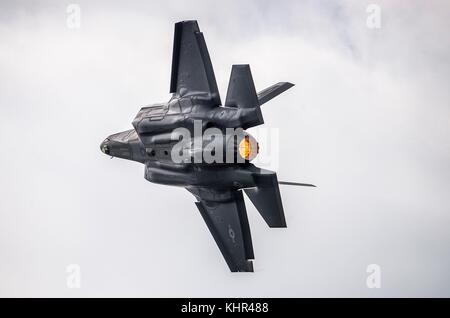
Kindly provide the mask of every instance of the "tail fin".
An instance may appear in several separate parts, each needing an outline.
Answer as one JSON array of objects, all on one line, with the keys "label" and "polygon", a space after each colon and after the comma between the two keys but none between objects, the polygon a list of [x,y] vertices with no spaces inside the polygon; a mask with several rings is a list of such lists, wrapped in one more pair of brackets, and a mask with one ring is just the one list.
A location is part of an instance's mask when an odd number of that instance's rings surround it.
[{"label": "tail fin", "polygon": [[288,82],[280,82],[264,89],[256,94],[255,88],[249,64],[244,64],[242,65],[233,65],[229,83],[225,105],[229,107],[252,108],[260,106],[287,90],[295,85]]},{"label": "tail fin", "polygon": [[256,92],[249,64],[245,65],[234,65],[233,64],[226,98],[225,106],[231,107],[246,108],[254,108],[259,106],[258,98]]},{"label": "tail fin", "polygon": [[240,121],[240,126],[245,129],[263,124],[264,120],[260,109],[258,99],[249,65],[233,65],[226,97],[225,106],[230,107],[234,107],[242,109]]},{"label": "tail fin", "polygon": [[257,94],[255,88],[249,64],[244,64],[242,65],[233,65],[226,97],[225,106],[239,108],[243,110],[242,114],[243,114],[241,125],[245,129],[263,124],[264,120],[260,108],[260,106],[295,85],[288,82],[280,82],[269,87],[261,91]]},{"label": "tail fin", "polygon": [[286,223],[276,173],[274,172],[266,173],[269,171],[265,171],[262,173],[254,174],[256,187],[254,188],[245,189],[245,192],[259,212],[266,222],[269,227],[286,227]]},{"label": "tail fin", "polygon": [[294,86],[294,84],[287,82],[279,82],[259,92],[258,92],[257,96],[259,103],[260,106],[267,102],[268,101],[282,93],[288,89]]}]

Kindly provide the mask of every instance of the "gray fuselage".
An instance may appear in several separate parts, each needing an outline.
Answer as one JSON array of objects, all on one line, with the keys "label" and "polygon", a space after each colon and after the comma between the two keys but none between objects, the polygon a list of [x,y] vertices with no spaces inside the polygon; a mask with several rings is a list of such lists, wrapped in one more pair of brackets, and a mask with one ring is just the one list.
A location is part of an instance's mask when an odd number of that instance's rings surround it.
[{"label": "gray fuselage", "polygon": [[186,187],[192,186],[199,187],[215,184],[217,188],[243,188],[253,186],[252,171],[247,169],[251,163],[239,156],[238,145],[243,138],[253,138],[242,129],[236,129],[232,127],[240,127],[248,125],[251,118],[255,118],[255,108],[249,109],[230,107],[210,107],[206,109],[200,98],[194,97],[172,98],[167,104],[159,104],[143,107],[133,121],[133,129],[111,135],[104,140],[100,146],[102,151],[110,156],[139,162],[145,164],[145,178],[149,181],[162,184]]}]

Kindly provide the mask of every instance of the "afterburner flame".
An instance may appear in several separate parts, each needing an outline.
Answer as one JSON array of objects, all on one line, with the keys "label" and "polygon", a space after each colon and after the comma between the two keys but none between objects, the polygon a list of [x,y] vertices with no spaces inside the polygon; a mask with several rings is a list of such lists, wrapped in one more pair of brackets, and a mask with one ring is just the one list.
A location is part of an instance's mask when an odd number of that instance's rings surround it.
[{"label": "afterburner flame", "polygon": [[251,160],[255,158],[258,153],[259,149],[258,143],[257,143],[255,139],[250,137],[251,136],[246,136],[240,141],[239,146],[239,152],[240,156],[246,160]]}]

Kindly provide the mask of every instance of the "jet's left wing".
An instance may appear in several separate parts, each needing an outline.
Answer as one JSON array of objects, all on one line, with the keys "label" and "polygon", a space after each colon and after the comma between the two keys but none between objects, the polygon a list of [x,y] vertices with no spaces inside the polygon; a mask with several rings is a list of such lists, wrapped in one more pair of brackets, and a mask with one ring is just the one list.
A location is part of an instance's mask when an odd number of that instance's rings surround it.
[{"label": "jet's left wing", "polygon": [[192,192],[199,201],[196,204],[219,248],[229,267],[232,272],[253,272],[252,260],[254,256],[249,225],[244,201],[242,191],[234,190],[226,190],[216,191],[208,189],[191,188],[187,190]]},{"label": "jet's left wing", "polygon": [[214,105],[220,105],[221,103],[216,81],[212,65],[204,38],[198,27],[197,21],[183,21],[175,24],[174,43],[173,49],[172,68],[170,90],[171,93],[176,93],[180,96],[191,95],[201,95],[208,100]]}]

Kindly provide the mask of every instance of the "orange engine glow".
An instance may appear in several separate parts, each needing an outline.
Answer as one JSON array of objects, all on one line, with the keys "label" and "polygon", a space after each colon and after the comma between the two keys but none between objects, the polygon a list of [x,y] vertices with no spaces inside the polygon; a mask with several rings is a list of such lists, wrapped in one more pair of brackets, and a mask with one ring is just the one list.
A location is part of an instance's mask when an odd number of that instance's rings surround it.
[{"label": "orange engine glow", "polygon": [[259,145],[253,137],[251,141],[251,138],[248,136],[246,136],[240,141],[239,146],[239,152],[240,156],[246,160],[251,160],[255,158],[258,153],[259,149]]}]

